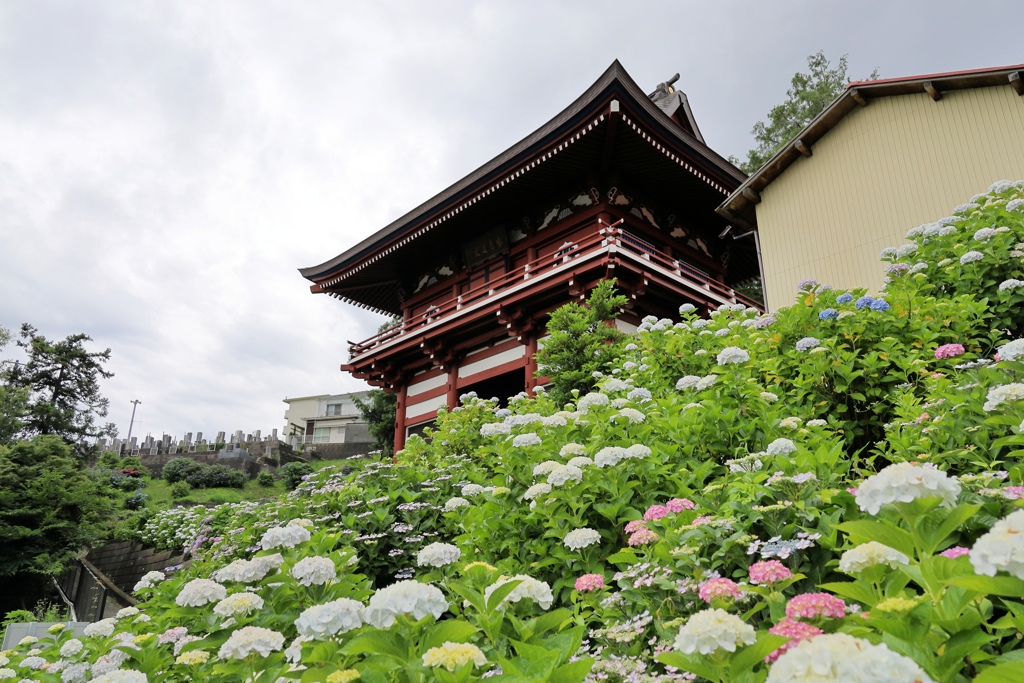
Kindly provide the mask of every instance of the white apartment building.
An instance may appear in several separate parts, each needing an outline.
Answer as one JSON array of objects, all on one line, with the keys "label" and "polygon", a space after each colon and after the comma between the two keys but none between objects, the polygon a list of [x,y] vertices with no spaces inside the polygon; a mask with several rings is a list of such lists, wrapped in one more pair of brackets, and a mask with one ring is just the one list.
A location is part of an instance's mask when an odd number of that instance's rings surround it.
[{"label": "white apartment building", "polygon": [[365,401],[368,392],[363,391],[344,394],[309,396],[283,399],[288,407],[284,415],[285,423],[283,440],[290,442],[293,435],[298,437],[299,443],[314,444],[372,443],[373,439],[369,434],[360,412],[353,400],[353,396]]}]

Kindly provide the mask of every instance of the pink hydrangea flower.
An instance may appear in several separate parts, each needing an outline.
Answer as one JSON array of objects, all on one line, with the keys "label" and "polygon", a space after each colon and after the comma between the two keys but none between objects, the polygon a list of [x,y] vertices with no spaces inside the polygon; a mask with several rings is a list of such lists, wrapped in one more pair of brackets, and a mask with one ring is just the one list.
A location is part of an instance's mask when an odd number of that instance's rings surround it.
[{"label": "pink hydrangea flower", "polygon": [[627,542],[629,546],[637,546],[649,544],[658,540],[657,534],[645,527],[641,527],[630,536]]},{"label": "pink hydrangea flower", "polygon": [[722,597],[735,599],[740,597],[741,591],[738,585],[729,579],[725,578],[715,578],[707,581],[700,586],[698,593],[699,597],[710,604],[713,597]]},{"label": "pink hydrangea flower", "polygon": [[959,344],[946,344],[937,348],[934,354],[936,359],[944,359],[957,357],[965,353],[965,349],[963,345]]},{"label": "pink hydrangea flower", "polygon": [[584,592],[598,590],[605,588],[604,576],[600,574],[586,574],[579,577],[575,583],[575,589],[580,592]]},{"label": "pink hydrangea flower", "polygon": [[667,509],[671,512],[676,513],[682,512],[684,510],[693,510],[697,505],[688,499],[675,498],[668,501],[666,504]]},{"label": "pink hydrangea flower", "polygon": [[626,524],[624,531],[627,535],[635,532],[641,529],[646,528],[642,520],[633,520]]},{"label": "pink hydrangea flower", "polygon": [[700,516],[695,519],[691,524],[695,527],[705,525],[713,521],[715,517],[710,515],[708,516]]},{"label": "pink hydrangea flower", "polygon": [[643,521],[653,521],[668,516],[670,513],[669,509],[665,506],[659,505],[651,505],[643,515]]},{"label": "pink hydrangea flower", "polygon": [[930,418],[930,415],[927,413],[923,413],[915,420],[918,424],[922,423]]},{"label": "pink hydrangea flower", "polygon": [[846,491],[852,495],[855,496],[857,495],[859,489],[857,488],[846,488]]},{"label": "pink hydrangea flower", "polygon": [[943,556],[949,558],[954,559],[961,556],[969,555],[970,551],[967,547],[957,546],[947,549],[939,554]]},{"label": "pink hydrangea flower", "polygon": [[827,593],[807,593],[793,597],[786,605],[786,615],[790,618],[813,618],[821,616],[827,617],[842,618],[846,615],[845,602],[841,599]]},{"label": "pink hydrangea flower", "polygon": [[1008,486],[1001,490],[1004,497],[1010,500],[1019,500],[1024,499],[1024,487],[1020,486]]},{"label": "pink hydrangea flower", "polygon": [[792,572],[783,564],[777,560],[770,560],[766,561],[760,561],[751,566],[749,570],[749,574],[751,583],[758,584],[767,583],[769,584],[790,579],[793,577]]},{"label": "pink hydrangea flower", "polygon": [[765,657],[765,662],[772,663],[787,650],[798,645],[800,641],[809,638],[822,634],[822,630],[810,624],[797,621],[786,618],[769,629],[769,634],[778,635],[791,638],[792,639]]}]

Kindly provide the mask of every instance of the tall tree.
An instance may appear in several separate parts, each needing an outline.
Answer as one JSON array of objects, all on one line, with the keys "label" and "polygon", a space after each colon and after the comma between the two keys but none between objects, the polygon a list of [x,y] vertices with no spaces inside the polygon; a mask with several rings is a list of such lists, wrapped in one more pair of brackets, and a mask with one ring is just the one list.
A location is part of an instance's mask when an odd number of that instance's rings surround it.
[{"label": "tall tree", "polygon": [[57,435],[69,443],[79,443],[86,439],[106,435],[114,436],[117,432],[115,425],[108,423],[99,426],[96,419],[106,417],[109,403],[100,393],[99,380],[113,377],[113,373],[104,370],[104,364],[110,361],[111,351],[89,352],[83,344],[93,340],[86,334],[70,335],[62,341],[51,341],[40,335],[34,327],[27,323],[21,326],[21,339],[16,342],[25,352],[28,358],[24,363],[7,361],[0,373],[0,379],[7,390],[25,392],[24,415],[18,419],[21,436],[49,434]]},{"label": "tall tree", "polygon": [[112,511],[111,492],[88,475],[71,455],[68,447],[59,437],[47,435],[7,447],[0,445],[0,577],[37,574],[57,574],[72,557],[84,547],[104,537]]},{"label": "tall tree", "polygon": [[394,441],[397,407],[397,395],[378,390],[372,390],[368,393],[366,402],[354,396],[353,401],[367,424],[368,430],[385,457],[392,455],[394,450]]},{"label": "tall tree", "polygon": [[[757,122],[751,131],[757,143],[757,148],[748,151],[745,162],[730,156],[730,161],[749,174],[757,170],[781,148],[824,110],[829,103],[842,93],[851,80],[848,76],[848,55],[843,55],[834,68],[826,57],[823,50],[807,58],[809,73],[797,72],[793,77],[786,101],[775,107],[769,112],[767,121]],[[875,80],[880,76],[877,67],[869,76],[861,80]]]},{"label": "tall tree", "polygon": [[549,390],[552,397],[561,404],[572,399],[572,390],[588,393],[596,384],[595,372],[607,372],[613,361],[620,355],[622,342],[625,335],[616,328],[604,323],[615,318],[628,300],[625,296],[616,294],[615,279],[601,281],[591,293],[585,305],[571,302],[552,312],[547,328],[550,336],[535,355],[539,376],[548,376],[551,380]]}]

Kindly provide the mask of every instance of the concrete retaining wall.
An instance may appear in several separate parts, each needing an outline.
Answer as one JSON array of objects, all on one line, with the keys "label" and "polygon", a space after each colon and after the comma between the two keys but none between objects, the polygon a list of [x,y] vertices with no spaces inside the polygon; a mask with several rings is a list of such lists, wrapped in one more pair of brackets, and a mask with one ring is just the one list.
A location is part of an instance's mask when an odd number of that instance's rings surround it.
[{"label": "concrete retaining wall", "polygon": [[85,558],[107,576],[115,585],[126,593],[131,594],[134,587],[143,575],[151,571],[162,571],[168,566],[182,564],[184,558],[181,554],[168,551],[161,551],[128,541],[116,541],[90,550]]}]

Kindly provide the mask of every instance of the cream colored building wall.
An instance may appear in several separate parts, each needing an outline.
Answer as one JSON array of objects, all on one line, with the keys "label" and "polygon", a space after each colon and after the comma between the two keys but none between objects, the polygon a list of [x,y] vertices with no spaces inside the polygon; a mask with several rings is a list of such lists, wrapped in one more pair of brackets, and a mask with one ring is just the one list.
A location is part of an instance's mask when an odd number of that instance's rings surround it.
[{"label": "cream colored building wall", "polygon": [[285,422],[285,426],[282,437],[286,440],[291,433],[291,425],[296,423],[300,428],[299,434],[301,435],[305,425],[305,418],[316,416],[318,408],[320,396],[311,397],[296,399],[286,399],[285,401],[288,407],[284,416]]},{"label": "cream colored building wall", "polygon": [[878,291],[885,278],[879,255],[883,248],[904,244],[907,230],[949,215],[953,207],[984,191],[995,181],[1024,179],[1024,99],[1007,86],[946,92],[937,103],[925,93],[873,99],[867,107],[857,107],[814,145],[812,157],[800,158],[761,192],[762,202],[756,206],[769,308],[773,310],[793,303],[798,282],[809,278],[840,288],[864,287]]}]

